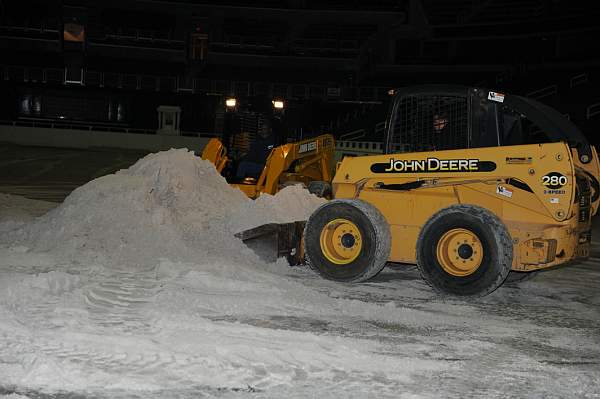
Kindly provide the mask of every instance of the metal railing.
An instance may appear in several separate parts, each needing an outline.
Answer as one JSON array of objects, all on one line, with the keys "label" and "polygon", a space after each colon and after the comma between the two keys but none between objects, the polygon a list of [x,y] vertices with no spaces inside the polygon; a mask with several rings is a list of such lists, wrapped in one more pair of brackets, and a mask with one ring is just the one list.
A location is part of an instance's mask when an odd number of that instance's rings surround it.
[{"label": "metal railing", "polygon": [[[384,152],[384,144],[380,142],[352,141],[343,141],[337,140],[335,143],[335,149],[339,152],[352,153],[356,155],[366,154],[380,154]],[[391,149],[392,153],[405,153],[414,151],[411,145],[407,144],[393,144]]]},{"label": "metal railing", "polygon": [[381,142],[376,142],[354,141],[341,141],[339,140],[335,142],[335,146],[336,150],[342,151],[346,151],[348,150],[356,152],[373,153],[383,153],[383,146]]},{"label": "metal railing", "polygon": [[366,136],[366,132],[365,129],[358,129],[344,134],[340,136],[340,139],[344,141],[351,141],[356,140],[362,138]]},{"label": "metal railing", "polygon": [[558,94],[558,85],[554,84],[528,93],[527,96],[528,97],[535,99],[540,99],[552,96]]},{"label": "metal railing", "polygon": [[384,133],[385,133],[386,123],[387,122],[383,121],[376,124],[374,129],[374,133],[376,137],[383,137]]},{"label": "metal railing", "polygon": [[[384,152],[384,144],[381,142],[372,142],[342,141],[336,141],[335,145],[336,151],[343,152],[347,152],[354,153],[358,155],[363,154],[380,154]],[[392,152],[397,153],[407,152],[410,151],[410,146],[400,144],[396,144],[392,146]]]},{"label": "metal railing", "polygon": [[588,120],[595,116],[600,115],[600,102],[598,102],[588,106],[586,110],[586,119],[588,119]]},{"label": "metal railing", "polygon": [[577,75],[570,78],[569,86],[572,88],[581,85],[589,83],[588,73],[582,73]]},{"label": "metal railing", "polygon": [[[359,139],[365,137],[368,129],[362,128],[351,131],[340,136],[340,140],[348,140],[350,141]],[[384,134],[386,124],[385,120],[376,124],[373,128],[373,135],[379,138]],[[329,125],[329,129],[333,130],[335,124],[335,127],[339,127],[341,124],[338,118],[337,122],[331,121]],[[351,114],[346,114],[344,120],[345,124],[354,119],[359,119],[359,116],[355,115],[351,118],[348,116]]]}]

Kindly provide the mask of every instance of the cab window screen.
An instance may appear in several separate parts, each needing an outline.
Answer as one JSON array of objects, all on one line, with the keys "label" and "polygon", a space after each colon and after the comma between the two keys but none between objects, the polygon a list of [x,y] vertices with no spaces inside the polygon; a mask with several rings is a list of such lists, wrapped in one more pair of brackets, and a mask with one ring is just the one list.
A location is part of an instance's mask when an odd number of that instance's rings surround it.
[{"label": "cab window screen", "polygon": [[530,144],[547,143],[551,142],[551,141],[546,132],[532,121],[525,117],[521,117],[520,120],[522,126],[523,134],[523,140],[522,144]]},{"label": "cab window screen", "polygon": [[401,97],[397,106],[395,119],[390,140],[390,147],[393,152],[413,152],[437,150],[469,148],[467,99],[463,97],[451,96],[423,96],[415,95]]},{"label": "cab window screen", "polygon": [[551,141],[547,134],[536,124],[530,119],[507,106],[503,106],[501,110],[502,113],[501,146],[511,145],[528,144],[547,143]]}]

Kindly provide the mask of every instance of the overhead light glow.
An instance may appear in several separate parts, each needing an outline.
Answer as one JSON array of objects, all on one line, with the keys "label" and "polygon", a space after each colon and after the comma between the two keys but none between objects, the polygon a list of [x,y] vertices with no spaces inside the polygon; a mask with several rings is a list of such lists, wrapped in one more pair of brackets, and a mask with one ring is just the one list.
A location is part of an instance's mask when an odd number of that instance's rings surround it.
[{"label": "overhead light glow", "polygon": [[271,103],[273,103],[274,108],[279,109],[283,109],[284,107],[284,102],[280,100],[275,100]]},{"label": "overhead light glow", "polygon": [[227,99],[226,100],[226,106],[231,108],[235,107],[237,102],[235,98],[229,98]]}]

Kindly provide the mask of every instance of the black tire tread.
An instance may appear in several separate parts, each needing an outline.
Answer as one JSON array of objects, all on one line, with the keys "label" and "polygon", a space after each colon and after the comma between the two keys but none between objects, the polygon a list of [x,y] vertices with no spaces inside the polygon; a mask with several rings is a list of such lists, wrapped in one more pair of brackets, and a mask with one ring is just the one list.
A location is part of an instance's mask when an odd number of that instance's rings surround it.
[{"label": "black tire tread", "polygon": [[439,211],[430,218],[422,228],[419,234],[417,244],[417,266],[422,278],[437,292],[443,295],[451,296],[452,294],[442,291],[431,284],[425,276],[422,263],[420,260],[420,247],[424,241],[424,234],[434,222],[447,215],[459,211],[467,213],[479,219],[483,224],[491,226],[496,242],[498,242],[504,255],[499,257],[502,265],[494,280],[494,284],[490,285],[489,289],[474,294],[461,296],[463,298],[476,298],[488,295],[501,285],[506,279],[512,267],[513,249],[512,239],[503,222],[494,214],[488,210],[477,205],[465,204],[459,204],[450,206]]},{"label": "black tire tread", "polygon": [[[389,226],[386,219],[377,208],[370,204],[361,200],[349,199],[338,199],[326,203],[313,212],[313,215],[327,210],[327,208],[337,206],[341,203],[349,205],[354,207],[361,211],[370,221],[375,232],[376,240],[375,258],[371,262],[369,267],[360,275],[346,281],[352,283],[363,282],[372,278],[380,272],[385,266],[389,258],[391,247],[391,234]],[[307,264],[318,273],[325,278],[330,279],[327,275],[323,274],[320,269],[313,265],[307,252],[306,251],[305,256]],[[311,221],[310,217],[304,229],[304,236],[306,237]]]},{"label": "black tire tread", "polygon": [[534,278],[540,272],[536,270],[536,271],[525,272],[511,271],[508,275],[504,283],[507,284],[516,285],[520,283],[528,281]]},{"label": "black tire tread", "polygon": [[327,182],[323,181],[311,181],[308,185],[308,190],[310,193],[322,198],[330,197],[331,195],[331,184]]}]

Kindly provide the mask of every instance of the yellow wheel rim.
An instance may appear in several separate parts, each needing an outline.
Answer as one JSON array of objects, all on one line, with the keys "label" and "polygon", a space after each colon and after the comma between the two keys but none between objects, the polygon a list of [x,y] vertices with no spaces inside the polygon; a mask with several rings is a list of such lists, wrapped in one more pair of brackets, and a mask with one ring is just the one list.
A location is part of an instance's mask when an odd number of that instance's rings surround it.
[{"label": "yellow wheel rim", "polygon": [[347,265],[354,261],[360,254],[362,247],[362,235],[356,224],[346,219],[336,219],[327,223],[323,228],[320,235],[320,245],[323,255],[331,262],[338,265]]},{"label": "yellow wheel rim", "polygon": [[448,231],[442,236],[437,245],[436,254],[439,263],[446,272],[454,276],[462,277],[470,275],[476,271],[480,266],[483,258],[483,248],[481,242],[477,236],[469,230],[461,228],[456,228]]}]

